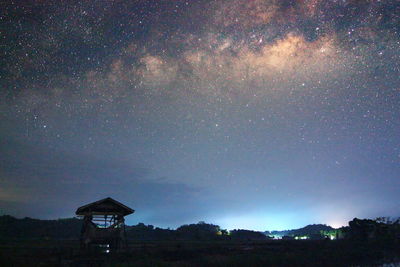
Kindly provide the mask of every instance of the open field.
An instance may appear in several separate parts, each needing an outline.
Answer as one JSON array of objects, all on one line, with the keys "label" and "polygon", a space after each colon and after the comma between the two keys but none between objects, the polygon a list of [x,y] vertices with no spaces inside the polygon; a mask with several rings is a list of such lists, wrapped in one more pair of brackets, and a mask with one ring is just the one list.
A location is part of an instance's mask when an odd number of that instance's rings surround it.
[{"label": "open field", "polygon": [[275,240],[254,242],[220,241],[166,241],[130,242],[127,252],[103,254],[99,253],[83,254],[79,251],[78,241],[30,240],[2,241],[0,247],[0,266],[7,266],[267,266],[354,266],[377,265],[400,261],[400,244],[390,244],[379,242],[352,242],[339,240],[335,241],[289,241]]}]

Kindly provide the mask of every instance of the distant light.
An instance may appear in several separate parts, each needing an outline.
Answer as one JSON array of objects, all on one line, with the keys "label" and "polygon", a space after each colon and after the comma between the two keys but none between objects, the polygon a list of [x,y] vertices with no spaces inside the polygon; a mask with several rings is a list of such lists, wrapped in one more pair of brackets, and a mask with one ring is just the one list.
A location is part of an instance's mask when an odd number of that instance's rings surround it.
[{"label": "distant light", "polygon": [[108,249],[104,252],[109,253],[111,251]]}]

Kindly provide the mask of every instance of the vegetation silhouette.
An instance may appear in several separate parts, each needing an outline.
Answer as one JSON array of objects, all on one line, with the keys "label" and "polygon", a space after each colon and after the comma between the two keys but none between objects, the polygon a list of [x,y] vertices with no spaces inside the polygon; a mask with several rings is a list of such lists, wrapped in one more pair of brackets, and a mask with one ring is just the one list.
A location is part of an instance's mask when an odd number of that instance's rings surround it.
[{"label": "vegetation silhouette", "polygon": [[[8,215],[0,216],[0,266],[43,266],[65,265],[88,266],[93,265],[150,266],[240,266],[244,265],[253,266],[267,265],[282,266],[332,266],[355,265],[375,265],[400,262],[400,225],[398,220],[388,218],[366,219],[354,219],[349,222],[349,226],[337,229],[321,224],[311,225],[298,229],[282,231],[261,232],[239,229],[229,231],[221,228],[217,225],[203,222],[179,226],[176,230],[159,228],[141,223],[126,227],[126,234],[129,244],[129,249],[124,252],[104,254],[82,254],[79,249],[79,242],[82,220],[75,218],[52,220],[40,220],[29,218],[18,219]],[[334,230],[338,239],[330,240],[326,239]],[[279,240],[271,239],[276,234],[287,237]],[[298,237],[307,235],[309,240],[293,240]],[[316,235],[320,238],[311,238]]]}]

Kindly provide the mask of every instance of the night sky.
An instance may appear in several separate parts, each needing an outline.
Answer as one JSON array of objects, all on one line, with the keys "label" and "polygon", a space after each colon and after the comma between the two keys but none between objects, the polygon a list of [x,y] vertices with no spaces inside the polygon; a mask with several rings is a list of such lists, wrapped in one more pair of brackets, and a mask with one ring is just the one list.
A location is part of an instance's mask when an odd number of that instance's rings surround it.
[{"label": "night sky", "polygon": [[356,217],[400,216],[400,2],[395,0],[234,0],[228,1],[70,0],[2,0],[0,8],[0,214],[48,219],[74,216],[76,207],[110,196],[135,209],[136,213],[126,218],[128,224],[144,223],[173,228],[183,224],[205,221],[230,229],[276,230],[300,227],[312,223],[324,223],[337,227]]}]

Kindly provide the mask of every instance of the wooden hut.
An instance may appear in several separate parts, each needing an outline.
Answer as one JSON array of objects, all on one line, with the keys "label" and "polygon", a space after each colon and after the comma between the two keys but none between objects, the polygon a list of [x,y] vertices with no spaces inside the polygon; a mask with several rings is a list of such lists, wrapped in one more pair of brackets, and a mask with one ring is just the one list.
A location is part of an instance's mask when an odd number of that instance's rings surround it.
[{"label": "wooden hut", "polygon": [[109,252],[126,248],[127,244],[126,242],[124,216],[134,213],[134,210],[115,200],[109,197],[77,208],[76,215],[83,217],[83,223],[80,240],[81,242],[81,248],[87,249],[94,245],[104,247],[105,252]]}]

